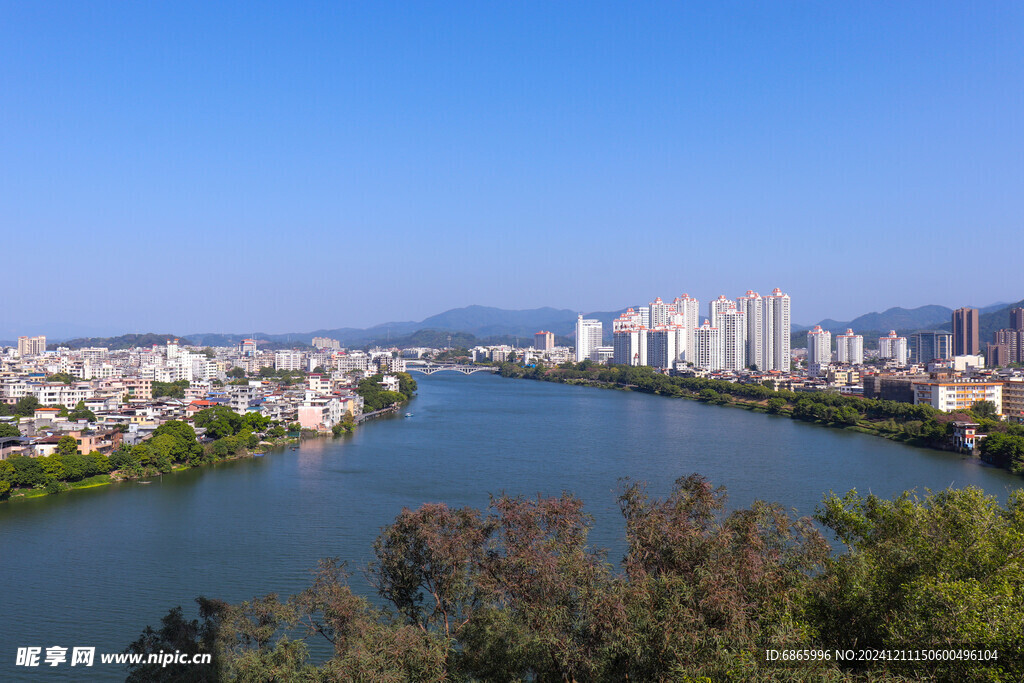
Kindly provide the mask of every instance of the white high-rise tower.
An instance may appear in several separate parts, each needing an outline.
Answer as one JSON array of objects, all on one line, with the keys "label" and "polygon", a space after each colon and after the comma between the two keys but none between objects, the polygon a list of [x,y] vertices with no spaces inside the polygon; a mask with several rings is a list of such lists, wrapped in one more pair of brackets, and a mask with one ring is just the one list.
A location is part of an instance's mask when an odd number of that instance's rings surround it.
[{"label": "white high-rise tower", "polygon": [[836,339],[837,343],[837,361],[841,363],[846,363],[858,365],[863,363],[863,336],[854,334],[852,329],[848,328],[845,334],[837,335]]},{"label": "white high-rise tower", "polygon": [[737,310],[736,302],[722,295],[717,298],[709,302],[709,319],[712,327],[719,327],[718,322],[718,316],[730,310]]},{"label": "white high-rise tower", "polygon": [[703,324],[695,330],[695,345],[696,349],[694,363],[698,367],[710,370],[722,370],[723,360],[720,329],[711,327],[709,320],[705,320]]},{"label": "white high-rise tower", "polygon": [[807,360],[809,369],[816,371],[823,365],[828,365],[831,361],[831,332],[824,330],[819,326],[815,326],[812,330],[808,331],[807,336]]},{"label": "white high-rise tower", "polygon": [[603,327],[602,323],[598,320],[594,319],[584,319],[582,315],[579,315],[576,327],[576,362],[581,362],[590,358],[602,343]]},{"label": "white high-rise tower", "polygon": [[789,295],[782,293],[779,288],[775,288],[770,295],[764,297],[765,307],[765,340],[767,369],[789,372],[791,368],[791,338],[790,299]]},{"label": "white high-rise tower", "polygon": [[746,334],[747,330],[745,314],[735,309],[729,309],[717,314],[717,325],[712,325],[720,330],[722,350],[723,369],[737,371],[746,368]]},{"label": "white high-rise tower", "polygon": [[765,330],[763,298],[757,293],[749,289],[744,296],[738,297],[737,302],[737,309],[744,314],[747,326],[746,341],[746,366],[755,366],[760,371],[767,370],[764,338]]},{"label": "white high-rise tower", "polygon": [[675,312],[671,319],[672,323],[683,328],[683,335],[685,339],[682,344],[677,345],[677,351],[687,362],[693,362],[695,353],[694,333],[699,324],[700,304],[699,300],[684,293],[681,297],[677,297],[673,302]]}]

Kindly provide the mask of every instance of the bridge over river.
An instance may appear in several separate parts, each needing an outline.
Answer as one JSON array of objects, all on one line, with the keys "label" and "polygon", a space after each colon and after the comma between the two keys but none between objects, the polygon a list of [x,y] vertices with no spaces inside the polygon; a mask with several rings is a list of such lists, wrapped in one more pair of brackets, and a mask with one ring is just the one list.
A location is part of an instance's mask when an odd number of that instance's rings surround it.
[{"label": "bridge over river", "polygon": [[447,371],[452,371],[461,373],[467,375],[477,372],[498,372],[499,368],[495,366],[465,365],[461,364],[438,363],[406,361],[406,371],[411,372],[419,372],[426,375],[430,375],[436,372]]}]

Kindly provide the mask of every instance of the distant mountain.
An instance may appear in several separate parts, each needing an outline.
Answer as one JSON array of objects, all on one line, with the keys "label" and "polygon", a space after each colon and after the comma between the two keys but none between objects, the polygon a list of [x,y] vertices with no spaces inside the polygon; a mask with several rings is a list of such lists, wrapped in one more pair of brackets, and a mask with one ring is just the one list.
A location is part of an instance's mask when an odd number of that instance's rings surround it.
[{"label": "distant mountain", "polygon": [[[336,339],[345,346],[355,347],[370,344],[396,344],[410,335],[422,331],[447,331],[468,333],[479,339],[507,337],[513,342],[517,338],[524,344],[535,332],[544,330],[553,332],[556,336],[569,337],[574,336],[578,311],[547,307],[524,310],[511,310],[475,305],[462,308],[452,309],[417,322],[408,321],[383,323],[366,329],[348,328],[322,329],[311,332],[273,335],[259,333],[233,334],[196,333],[188,336],[198,345],[222,346],[237,344],[241,339],[250,337],[275,342],[311,343],[313,337],[320,336]],[[611,339],[611,322],[624,308],[613,312],[600,312],[584,313],[585,317],[599,319],[604,323],[606,339]]]},{"label": "distant mountain", "polygon": [[93,347],[103,347],[113,350],[121,350],[156,345],[162,345],[171,340],[178,339],[181,345],[191,345],[195,343],[189,339],[171,334],[164,334],[147,333],[143,334],[128,334],[115,337],[85,337],[67,340],[46,345],[48,349],[55,350],[59,345],[74,349]]},{"label": "distant mountain", "polygon": [[948,323],[951,319],[952,309],[937,305],[927,305],[912,309],[908,309],[897,307],[891,308],[882,313],[874,312],[859,316],[852,321],[844,322],[828,319],[823,320],[818,323],[822,328],[834,332],[844,332],[848,328],[852,328],[856,332],[869,330],[937,329],[943,323]]}]

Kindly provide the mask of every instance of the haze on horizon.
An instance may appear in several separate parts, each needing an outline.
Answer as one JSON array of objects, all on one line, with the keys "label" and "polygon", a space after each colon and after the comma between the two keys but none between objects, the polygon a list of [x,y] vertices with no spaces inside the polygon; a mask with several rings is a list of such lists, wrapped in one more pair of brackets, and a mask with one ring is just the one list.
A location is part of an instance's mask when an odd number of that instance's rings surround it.
[{"label": "haze on horizon", "polygon": [[0,317],[0,339],[57,325],[98,334],[130,332],[291,332],[417,320],[463,305],[602,311],[686,292],[706,299],[780,287],[792,296],[794,322],[849,318],[893,307],[984,305],[1024,298],[1024,183],[1024,7],[1018,3],[715,3],[691,8],[674,3],[415,3],[209,4],[17,3],[0,1],[0,204],[8,291]]}]

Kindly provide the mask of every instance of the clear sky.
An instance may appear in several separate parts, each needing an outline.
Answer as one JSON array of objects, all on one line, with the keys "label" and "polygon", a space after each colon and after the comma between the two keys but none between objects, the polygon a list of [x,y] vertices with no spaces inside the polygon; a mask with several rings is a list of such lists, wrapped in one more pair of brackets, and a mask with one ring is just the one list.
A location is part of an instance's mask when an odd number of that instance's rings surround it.
[{"label": "clear sky", "polygon": [[686,292],[704,299],[779,286],[793,297],[793,320],[844,319],[898,305],[981,305],[1024,298],[1024,3],[1016,2],[433,2],[0,2],[0,221],[4,288],[0,336],[61,326],[89,332],[285,332],[413,320],[466,304],[606,310]]}]

